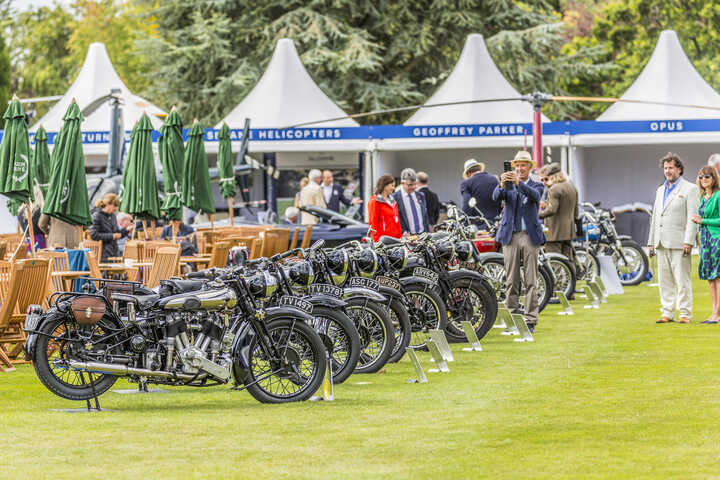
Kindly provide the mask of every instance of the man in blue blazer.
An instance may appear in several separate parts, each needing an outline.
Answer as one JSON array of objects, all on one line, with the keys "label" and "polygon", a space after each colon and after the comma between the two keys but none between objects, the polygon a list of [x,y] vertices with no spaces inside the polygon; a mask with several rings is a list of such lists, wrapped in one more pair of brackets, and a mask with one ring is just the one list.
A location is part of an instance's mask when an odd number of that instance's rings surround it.
[{"label": "man in blue blazer", "polygon": [[343,188],[340,184],[334,183],[334,179],[332,171],[328,170],[324,170],[322,176],[323,178],[321,186],[323,191],[323,195],[328,209],[340,213],[340,203],[341,203],[348,207],[352,204],[361,203],[363,199],[356,198],[349,200],[345,197]]},{"label": "man in blue blazer", "polygon": [[529,179],[530,170],[536,166],[529,152],[519,151],[511,163],[515,171],[506,172],[501,175],[500,184],[495,189],[492,196],[494,201],[505,201],[501,222],[495,238],[503,247],[504,263],[506,274],[506,305],[511,313],[521,313],[519,302],[522,279],[520,269],[523,266],[526,291],[524,319],[533,333],[538,320],[539,308],[537,290],[538,262],[538,250],[546,241],[538,215],[539,203],[543,190],[543,184]]},{"label": "man in blue blazer", "polygon": [[409,167],[401,171],[401,189],[392,194],[393,199],[397,202],[401,227],[403,234],[418,234],[431,231],[428,217],[426,200],[422,192],[416,191],[417,176],[415,171]]}]

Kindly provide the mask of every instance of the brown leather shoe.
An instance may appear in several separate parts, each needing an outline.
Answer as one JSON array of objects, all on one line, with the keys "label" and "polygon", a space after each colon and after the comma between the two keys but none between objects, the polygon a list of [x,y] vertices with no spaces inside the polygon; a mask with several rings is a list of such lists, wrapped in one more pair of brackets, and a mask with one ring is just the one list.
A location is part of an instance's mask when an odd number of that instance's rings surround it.
[{"label": "brown leather shoe", "polygon": [[691,320],[687,317],[680,317],[678,321],[678,323],[685,323],[683,324],[691,323]]},{"label": "brown leather shoe", "polygon": [[655,322],[657,323],[671,323],[674,321],[670,318],[666,317],[662,317]]}]

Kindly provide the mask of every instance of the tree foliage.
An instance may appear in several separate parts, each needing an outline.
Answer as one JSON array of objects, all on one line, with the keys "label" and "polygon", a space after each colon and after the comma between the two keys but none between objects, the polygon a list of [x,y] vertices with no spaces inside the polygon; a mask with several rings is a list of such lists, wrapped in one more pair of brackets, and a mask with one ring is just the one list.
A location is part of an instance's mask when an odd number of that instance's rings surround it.
[{"label": "tree foliage", "polygon": [[[328,95],[349,112],[365,111],[423,102],[447,76],[458,59],[467,34],[480,32],[488,39],[489,48],[500,69],[520,92],[545,90],[555,94],[573,93],[581,81],[599,79],[611,66],[606,63],[595,63],[602,48],[580,45],[568,56],[562,50],[568,42],[559,3],[540,0],[524,2],[513,0],[419,0],[359,2],[352,0],[230,0],[212,2],[205,0],[169,0],[157,5],[153,14],[158,20],[157,37],[140,42],[139,47],[157,61],[148,73],[150,81],[148,95],[162,104],[178,106],[186,119],[196,117],[210,124],[216,123],[254,86],[268,63],[277,40],[284,37],[293,39],[310,74]],[[582,113],[576,104],[556,104],[550,113],[560,117],[575,117]],[[408,114],[370,118],[366,121],[373,123],[402,122]],[[146,5],[155,4],[154,0],[136,0]]]},{"label": "tree foliage", "polygon": [[[685,52],[697,70],[714,89],[720,89],[720,64],[717,60],[720,56],[720,4],[715,0],[686,0],[682,2],[658,0],[629,0],[622,2],[613,2],[606,5],[598,12],[591,35],[574,39],[573,46],[588,47],[601,46],[607,50],[605,60],[615,63],[619,67],[591,92],[605,96],[620,96],[634,81],[645,66],[650,57],[662,30],[671,29],[676,31]],[[599,113],[607,107],[598,105],[594,108]]]}]

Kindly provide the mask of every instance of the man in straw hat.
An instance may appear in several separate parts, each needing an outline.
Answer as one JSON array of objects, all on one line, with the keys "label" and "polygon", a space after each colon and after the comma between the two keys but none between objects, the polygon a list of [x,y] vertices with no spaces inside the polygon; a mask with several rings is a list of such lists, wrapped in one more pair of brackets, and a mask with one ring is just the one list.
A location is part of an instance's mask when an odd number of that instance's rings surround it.
[{"label": "man in straw hat", "polygon": [[465,179],[461,184],[461,193],[463,200],[463,211],[470,216],[476,216],[477,212],[468,206],[470,198],[475,198],[477,203],[477,207],[487,219],[492,220],[500,215],[501,207],[500,202],[492,199],[493,192],[499,183],[496,177],[486,172],[484,164],[473,159],[468,159],[464,165],[463,178]]},{"label": "man in straw hat", "polygon": [[547,242],[538,217],[539,202],[543,191],[543,185],[529,178],[530,170],[536,166],[529,152],[519,150],[511,164],[515,171],[505,172],[500,177],[501,184],[494,189],[492,198],[496,201],[505,201],[501,222],[495,238],[503,247],[504,263],[506,274],[506,304],[511,313],[520,313],[519,296],[522,282],[520,268],[523,267],[526,291],[525,306],[525,320],[531,332],[534,332],[538,319],[539,306],[537,292],[538,258],[539,246]]}]

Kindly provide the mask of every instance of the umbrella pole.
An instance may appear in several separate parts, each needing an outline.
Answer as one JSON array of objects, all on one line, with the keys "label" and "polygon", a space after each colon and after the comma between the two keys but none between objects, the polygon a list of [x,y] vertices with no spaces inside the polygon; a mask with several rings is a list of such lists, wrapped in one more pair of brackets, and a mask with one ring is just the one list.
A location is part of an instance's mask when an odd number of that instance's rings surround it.
[{"label": "umbrella pole", "polygon": [[230,219],[230,227],[234,226],[234,214],[233,197],[228,197],[228,203]]},{"label": "umbrella pole", "polygon": [[208,214],[211,225],[211,230],[213,231],[215,230],[214,219],[214,214]]},{"label": "umbrella pole", "polygon": [[177,243],[178,227],[177,221],[175,220],[171,220],[172,235],[172,239],[173,243]]},{"label": "umbrella pole", "polygon": [[148,235],[147,225],[145,220],[142,220],[142,224],[145,238],[145,242],[149,240]]},{"label": "umbrella pole", "polygon": [[29,231],[28,236],[30,244],[32,257],[35,257],[35,246],[34,229],[31,208],[30,203],[26,204],[27,213],[28,229]]},{"label": "umbrella pole", "polygon": [[155,220],[151,220],[150,223],[150,228],[151,238],[152,240],[156,240],[155,235]]}]

